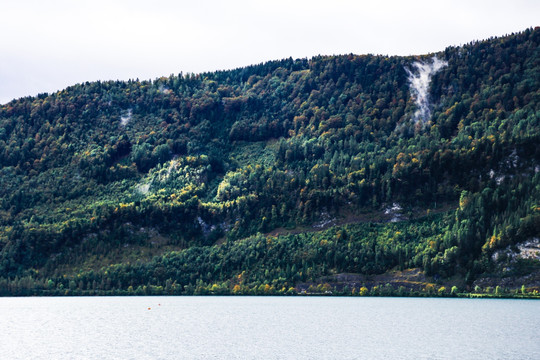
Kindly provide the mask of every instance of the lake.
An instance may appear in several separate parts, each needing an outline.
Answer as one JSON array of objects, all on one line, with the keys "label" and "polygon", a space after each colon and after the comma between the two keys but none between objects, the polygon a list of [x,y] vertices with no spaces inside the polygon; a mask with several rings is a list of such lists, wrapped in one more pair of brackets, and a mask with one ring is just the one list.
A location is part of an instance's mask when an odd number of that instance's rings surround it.
[{"label": "lake", "polygon": [[540,301],[518,300],[422,298],[318,297],[58,297],[36,298],[0,298],[0,358],[5,359],[540,359]]}]

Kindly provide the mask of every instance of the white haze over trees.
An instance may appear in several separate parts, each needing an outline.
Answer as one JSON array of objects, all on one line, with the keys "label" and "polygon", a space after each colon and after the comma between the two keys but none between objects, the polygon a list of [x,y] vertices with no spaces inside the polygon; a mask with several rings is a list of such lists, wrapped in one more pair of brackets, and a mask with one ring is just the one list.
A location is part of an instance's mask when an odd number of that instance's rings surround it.
[{"label": "white haze over trees", "polygon": [[128,124],[132,117],[132,109],[130,108],[124,116],[123,114],[120,118],[120,125],[124,127]]},{"label": "white haze over trees", "polygon": [[411,87],[411,92],[415,98],[415,101],[418,108],[413,117],[415,123],[421,122],[423,125],[430,120],[431,114],[429,99],[429,87],[432,76],[442,68],[448,65],[447,61],[439,60],[436,56],[431,59],[431,62],[424,62],[418,61],[412,64],[416,68],[416,73],[405,67]]},{"label": "white haze over trees", "polygon": [[55,91],[77,83],[100,80],[154,79],[172,74],[230,69],[285,58],[308,58],[313,56],[346,54],[421,55],[442,51],[446,47],[521,31],[540,24],[540,0],[480,0],[476,1],[400,0],[277,0],[269,1],[235,0],[224,1],[218,0],[193,1],[179,0],[3,0],[0,12],[0,105],[14,98]]}]

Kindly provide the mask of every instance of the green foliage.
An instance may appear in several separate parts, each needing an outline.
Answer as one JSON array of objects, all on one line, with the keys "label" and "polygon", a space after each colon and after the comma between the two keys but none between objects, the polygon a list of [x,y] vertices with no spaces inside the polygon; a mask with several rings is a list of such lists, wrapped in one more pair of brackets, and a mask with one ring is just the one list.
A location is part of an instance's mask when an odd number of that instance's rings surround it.
[{"label": "green foliage", "polygon": [[[290,294],[300,281],[316,281],[320,276],[342,272],[377,274],[395,268],[419,267],[435,278],[460,277],[471,283],[477,275],[495,270],[491,257],[495,251],[540,235],[539,117],[539,30],[529,29],[517,34],[447,49],[436,55],[448,62],[431,82],[432,119],[425,127],[412,121],[415,108],[405,70],[417,58],[344,55],[275,61],[229,71],[199,74],[180,74],[149,81],[115,81],[78,84],[53,94],[18,99],[0,107],[0,278],[6,279],[6,287],[17,278],[18,294],[35,287],[50,292],[123,291],[135,294],[170,293],[202,293]],[[286,228],[317,230],[342,219],[382,221],[391,219],[383,213],[394,204],[401,204],[400,224],[368,224],[334,228],[323,233],[269,237],[255,234]],[[129,249],[151,249],[155,259],[131,263]],[[417,216],[434,210],[445,214],[414,221]],[[119,264],[105,271],[94,265],[100,261]],[[536,271],[536,264],[520,265],[519,273]],[[384,287],[368,291],[375,294],[396,293]],[[431,292],[446,294],[440,287]],[[234,278],[243,273],[243,283]],[[106,257],[118,253],[118,260]]]}]

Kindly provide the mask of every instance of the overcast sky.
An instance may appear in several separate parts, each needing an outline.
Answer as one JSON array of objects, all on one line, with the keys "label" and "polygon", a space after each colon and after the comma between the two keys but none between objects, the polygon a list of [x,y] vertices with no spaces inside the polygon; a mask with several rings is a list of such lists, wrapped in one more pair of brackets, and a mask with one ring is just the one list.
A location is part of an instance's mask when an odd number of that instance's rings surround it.
[{"label": "overcast sky", "polygon": [[152,79],[182,72],[200,72],[234,68],[276,59],[352,53],[358,54],[415,55],[444,50],[446,46],[463,44],[474,40],[504,35],[540,25],[540,0],[448,0],[444,1],[364,0],[276,0],[268,1],[246,0],[196,0],[192,1],[154,0],[0,0],[0,104],[19,97],[55,91],[76,83],[98,80]]}]

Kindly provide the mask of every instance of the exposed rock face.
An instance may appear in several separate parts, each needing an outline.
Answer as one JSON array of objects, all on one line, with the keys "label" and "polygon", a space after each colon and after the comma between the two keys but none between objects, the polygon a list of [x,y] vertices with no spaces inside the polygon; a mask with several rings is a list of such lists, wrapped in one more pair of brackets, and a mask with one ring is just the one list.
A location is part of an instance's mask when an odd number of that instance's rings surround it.
[{"label": "exposed rock face", "polygon": [[506,249],[500,250],[493,253],[492,258],[493,261],[498,261],[504,254],[511,262],[520,259],[531,259],[540,260],[540,238],[533,238],[522,243],[516,245],[517,251],[511,247],[507,247]]}]

